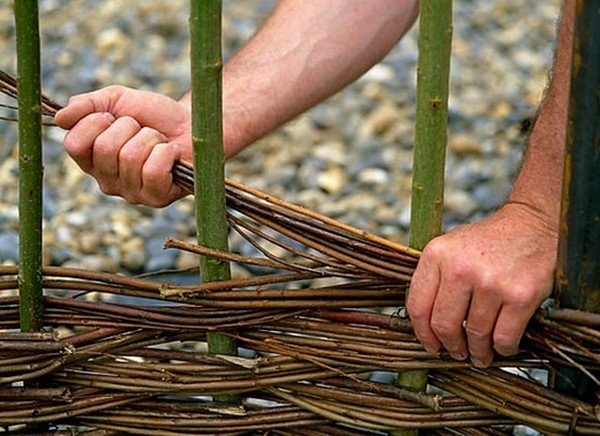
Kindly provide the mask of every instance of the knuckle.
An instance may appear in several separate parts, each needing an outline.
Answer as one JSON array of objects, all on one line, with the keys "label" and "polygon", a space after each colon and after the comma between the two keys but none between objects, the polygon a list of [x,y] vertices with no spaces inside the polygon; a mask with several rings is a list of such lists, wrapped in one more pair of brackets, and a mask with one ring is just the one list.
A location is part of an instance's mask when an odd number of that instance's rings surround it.
[{"label": "knuckle", "polygon": [[128,192],[123,192],[122,196],[127,202],[133,205],[143,204],[142,203],[142,202],[137,194],[132,193]]},{"label": "knuckle", "polygon": [[155,208],[161,208],[166,206],[170,203],[169,202],[162,198],[146,193],[140,197],[140,199],[139,203],[142,204]]},{"label": "knuckle", "polygon": [[80,142],[72,135],[69,132],[65,137],[63,144],[68,154],[74,158],[76,158],[84,156],[86,151],[84,147],[82,147]]},{"label": "knuckle", "polygon": [[153,165],[144,165],[142,168],[142,178],[145,186],[151,187],[151,189],[155,189],[158,187],[163,187],[167,185],[163,172],[157,167]]},{"label": "knuckle", "polygon": [[408,313],[410,318],[414,320],[421,320],[428,316],[429,312],[425,306],[415,301],[414,298],[409,297],[406,303],[406,309]]},{"label": "knuckle", "polygon": [[140,137],[144,139],[144,141],[150,142],[155,145],[164,141],[164,136],[160,132],[153,128],[146,126],[142,126],[139,132]]},{"label": "knuckle", "polygon": [[443,245],[442,239],[438,237],[431,240],[425,247],[421,255],[422,259],[425,258],[430,261],[434,261],[442,257],[445,251]]},{"label": "knuckle", "polygon": [[431,330],[435,333],[438,338],[443,339],[450,338],[456,335],[459,329],[445,321],[431,320]]},{"label": "knuckle", "polygon": [[491,335],[490,332],[484,331],[480,329],[476,328],[472,328],[468,326],[468,323],[467,326],[465,330],[470,341],[475,341],[479,343],[484,342],[491,339]]},{"label": "knuckle", "polygon": [[544,300],[544,293],[537,290],[535,286],[531,285],[520,285],[516,284],[514,285],[510,285],[502,289],[501,289],[503,297],[504,303],[516,311],[528,311],[533,310]]},{"label": "knuckle", "polygon": [[124,115],[118,118],[119,123],[123,123],[131,126],[138,129],[142,129],[139,123],[134,117],[128,115]]},{"label": "knuckle", "polygon": [[139,152],[131,147],[123,147],[119,153],[119,160],[121,165],[125,166],[129,168],[134,164],[139,161]]},{"label": "knuckle", "polygon": [[146,137],[148,136],[153,137],[157,132],[156,130],[150,127],[146,126],[142,126],[139,133],[140,133],[141,136]]},{"label": "knuckle", "polygon": [[102,91],[106,92],[111,95],[114,96],[118,96],[124,93],[128,88],[123,85],[117,84],[111,84],[102,89]]},{"label": "knuckle", "polygon": [[118,192],[112,184],[100,180],[99,179],[98,184],[100,191],[106,195],[108,195],[113,196],[118,194]]},{"label": "knuckle", "polygon": [[520,338],[515,339],[515,338],[500,334],[494,336],[494,348],[500,355],[505,356],[509,356],[514,355],[518,353]]},{"label": "knuckle", "polygon": [[106,156],[111,155],[115,148],[114,144],[113,144],[109,138],[105,138],[101,136],[96,139],[94,143],[94,153],[102,156]]}]

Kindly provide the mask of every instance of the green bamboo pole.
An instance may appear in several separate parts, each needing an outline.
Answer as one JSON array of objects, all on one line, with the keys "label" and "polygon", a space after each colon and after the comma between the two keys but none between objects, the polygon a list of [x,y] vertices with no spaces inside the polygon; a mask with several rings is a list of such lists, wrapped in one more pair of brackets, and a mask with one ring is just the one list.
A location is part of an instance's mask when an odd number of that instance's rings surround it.
[{"label": "green bamboo pole", "polygon": [[[421,0],[420,8],[418,51],[419,55],[417,76],[416,119],[415,148],[414,152],[411,209],[411,223],[409,245],[421,251],[430,240],[441,233],[443,201],[445,156],[447,140],[448,89],[452,31],[452,0]],[[427,385],[427,371],[408,371],[399,374],[397,383],[406,388],[423,391]],[[395,432],[395,434],[415,434],[416,430]]]},{"label": "green bamboo pole", "polygon": [[[191,0],[190,15],[191,53],[191,77],[192,138],[194,153],[197,238],[200,245],[224,251],[228,250],[224,176],[224,166],[225,160],[222,135],[222,89],[221,16],[222,8],[220,0]],[[203,282],[227,281],[230,277],[229,264],[209,257],[200,256],[200,269]],[[207,338],[209,352],[216,354],[237,355],[237,345],[232,338],[216,333],[208,333]],[[237,402],[236,396],[224,396],[216,399],[226,402]]]},{"label": "green bamboo pole", "polygon": [[42,196],[43,170],[41,140],[41,94],[38,2],[33,0],[14,0],[14,10],[16,33],[18,105],[19,119],[18,127],[19,133],[19,254],[20,258],[19,279],[20,307],[20,324],[23,331],[29,332],[41,330],[43,323],[42,290]]},{"label": "green bamboo pole", "polygon": [[[596,1],[581,0],[576,3],[573,48],[572,71],[564,171],[558,258],[555,284],[559,306],[589,312],[600,313],[600,215],[600,67],[600,7]],[[595,400],[595,389],[586,376],[571,368],[565,368],[560,371],[567,379],[556,377],[556,389],[583,399]]]}]

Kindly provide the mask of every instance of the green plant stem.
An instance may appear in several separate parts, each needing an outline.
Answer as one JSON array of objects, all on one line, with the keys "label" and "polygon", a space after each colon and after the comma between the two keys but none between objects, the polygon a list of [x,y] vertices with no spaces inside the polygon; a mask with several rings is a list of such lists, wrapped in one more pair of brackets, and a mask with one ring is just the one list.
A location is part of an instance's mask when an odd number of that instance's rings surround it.
[{"label": "green plant stem", "polygon": [[19,272],[20,318],[21,329],[26,332],[39,331],[43,324],[42,289],[42,205],[43,171],[41,139],[41,94],[38,2],[31,0],[14,0],[14,10],[16,33],[18,105],[19,117],[19,249],[20,265]]},{"label": "green plant stem", "polygon": [[445,153],[447,141],[447,116],[448,88],[452,31],[452,0],[425,0],[420,3],[419,58],[417,78],[416,127],[413,172],[411,210],[410,246],[419,250],[423,249],[426,243],[441,232],[443,201]]},{"label": "green plant stem", "polygon": [[[221,0],[190,0],[191,69],[192,83],[191,87],[192,135],[194,153],[195,183],[197,238],[200,245],[227,252],[228,246],[225,196],[224,167],[225,160],[222,135],[222,102],[221,5]],[[229,263],[206,256],[200,256],[200,269],[203,282],[227,281],[230,277]],[[207,338],[209,352],[216,354],[236,355],[238,350],[234,339],[217,333],[210,333]],[[236,398],[222,397],[223,402],[235,402]]]},{"label": "green plant stem", "polygon": [[[417,79],[416,126],[413,172],[411,210],[411,224],[409,244],[412,248],[422,250],[429,240],[441,233],[443,202],[445,154],[447,141],[447,119],[448,89],[452,31],[452,0],[422,0],[420,4],[419,38],[418,45],[419,55]],[[397,381],[399,385],[409,389],[424,391],[427,385],[427,370],[399,373]],[[417,433],[411,430],[394,433],[403,435]]]}]

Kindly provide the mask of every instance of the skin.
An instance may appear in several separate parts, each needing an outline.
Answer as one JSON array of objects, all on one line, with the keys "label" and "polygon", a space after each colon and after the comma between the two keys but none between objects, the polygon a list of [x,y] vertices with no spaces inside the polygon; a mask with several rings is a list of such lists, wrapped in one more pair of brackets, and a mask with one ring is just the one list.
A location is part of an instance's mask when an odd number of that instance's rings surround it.
[{"label": "skin", "polygon": [[[407,304],[416,335],[428,350],[437,351],[444,347],[456,359],[470,358],[476,366],[487,366],[493,361],[494,351],[502,355],[515,354],[529,318],[550,293],[556,259],[557,235],[567,108],[574,1],[568,0],[559,34],[553,78],[530,139],[521,171],[506,205],[487,219],[460,227],[431,241],[424,251],[413,278]],[[360,0],[330,0],[326,9],[316,0],[282,0],[259,31],[225,66],[223,76],[223,128],[225,155],[230,157],[269,132],[352,82],[382,58],[411,26],[417,15],[418,1],[382,0],[373,3]],[[170,172],[174,162],[180,159],[191,160],[189,95],[184,95],[179,102],[163,95],[117,86],[110,86],[100,90],[72,97],[66,108],[58,112],[55,118],[58,125],[68,130],[64,143],[66,150],[84,171],[96,178],[104,193],[123,196],[129,202],[162,207],[182,197],[184,193],[174,184]]]},{"label": "skin", "polygon": [[[225,65],[223,73],[223,135],[225,156],[231,157],[259,138],[352,82],[385,56],[415,21],[418,11],[416,0],[380,0],[373,2],[358,0],[329,0],[327,9],[317,0],[286,0],[280,2],[254,37]],[[140,203],[156,207],[166,206],[185,194],[173,184],[170,170],[177,159],[193,160],[190,136],[190,96],[185,94],[179,102],[162,95],[116,86],[110,86],[101,90],[72,97],[66,108],[56,113],[55,122],[69,131],[64,140],[66,150],[83,170],[96,178],[103,192],[110,195],[119,195],[132,203]]]},{"label": "skin", "polygon": [[438,351],[443,347],[456,359],[463,360],[470,356],[475,365],[485,367],[492,363],[495,351],[505,357],[517,353],[520,340],[531,317],[543,301],[550,295],[556,259],[569,92],[574,14],[574,1],[568,0],[564,6],[551,82],[529,141],[522,168],[507,202],[499,211],[482,221],[460,227],[433,240],[426,246],[412,280],[407,306],[417,337],[429,351]]}]

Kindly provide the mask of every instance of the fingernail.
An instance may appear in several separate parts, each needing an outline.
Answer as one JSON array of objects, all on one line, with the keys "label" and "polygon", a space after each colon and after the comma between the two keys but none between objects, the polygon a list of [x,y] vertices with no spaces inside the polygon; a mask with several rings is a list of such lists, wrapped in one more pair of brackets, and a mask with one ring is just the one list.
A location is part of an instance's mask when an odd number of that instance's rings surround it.
[{"label": "fingernail", "polygon": [[425,350],[430,353],[437,353],[438,351],[439,350],[434,347],[428,346],[429,345],[424,345]]},{"label": "fingernail", "polygon": [[487,364],[486,364],[481,360],[477,358],[471,358],[471,363],[472,361],[473,365],[479,368],[484,368],[488,366]]},{"label": "fingernail", "polygon": [[468,356],[462,353],[450,353],[452,358],[460,361],[465,360]]}]

